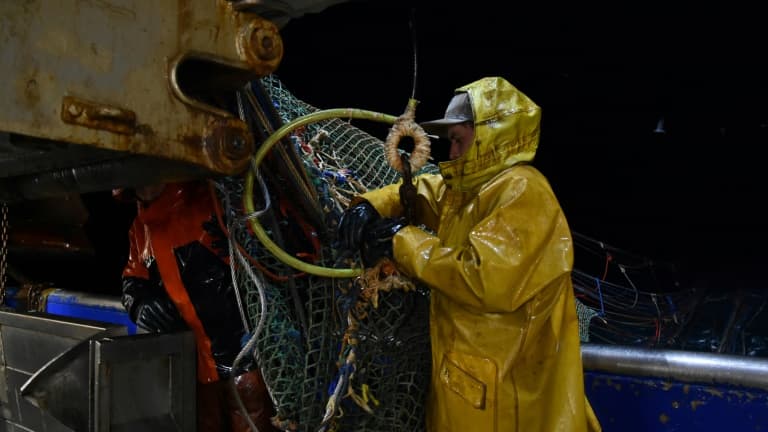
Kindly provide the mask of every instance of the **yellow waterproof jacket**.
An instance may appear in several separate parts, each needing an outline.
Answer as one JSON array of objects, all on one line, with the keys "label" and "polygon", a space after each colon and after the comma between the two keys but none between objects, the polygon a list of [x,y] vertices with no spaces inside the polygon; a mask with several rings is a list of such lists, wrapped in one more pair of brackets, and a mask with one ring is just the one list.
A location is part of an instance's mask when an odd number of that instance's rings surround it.
[{"label": "yellow waterproof jacket", "polygon": [[[475,142],[463,157],[439,164],[441,175],[428,175],[417,178],[419,222],[437,234],[431,234],[415,226],[406,227],[393,236],[393,255],[402,272],[427,284],[431,289],[430,325],[432,349],[432,375],[427,418],[429,431],[503,431],[540,432],[597,430],[601,429],[585,397],[577,317],[571,279],[573,248],[571,234],[565,216],[545,176],[525,162],[533,160],[539,139],[540,108],[503,78],[485,78],[455,90],[470,94],[475,118]],[[363,195],[384,217],[401,215],[397,183]]]}]

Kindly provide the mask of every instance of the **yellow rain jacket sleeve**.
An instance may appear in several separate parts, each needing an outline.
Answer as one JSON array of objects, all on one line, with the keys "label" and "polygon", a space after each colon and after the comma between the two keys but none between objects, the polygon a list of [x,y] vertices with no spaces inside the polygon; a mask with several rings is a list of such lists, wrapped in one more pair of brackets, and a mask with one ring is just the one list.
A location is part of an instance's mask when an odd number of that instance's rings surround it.
[{"label": "yellow rain jacket sleeve", "polygon": [[[430,326],[432,346],[432,376],[428,407],[429,431],[503,431],[540,432],[601,430],[585,397],[576,312],[571,279],[573,256],[571,233],[560,206],[546,178],[533,167],[524,163],[532,159],[538,144],[540,108],[502,78],[485,78],[456,90],[469,92],[475,118],[475,143],[463,157],[440,165],[441,175],[419,176],[417,185],[420,220],[434,235],[413,225],[403,229],[393,237],[394,258],[401,270],[431,287]],[[401,213],[396,184],[362,195],[385,217]]]}]

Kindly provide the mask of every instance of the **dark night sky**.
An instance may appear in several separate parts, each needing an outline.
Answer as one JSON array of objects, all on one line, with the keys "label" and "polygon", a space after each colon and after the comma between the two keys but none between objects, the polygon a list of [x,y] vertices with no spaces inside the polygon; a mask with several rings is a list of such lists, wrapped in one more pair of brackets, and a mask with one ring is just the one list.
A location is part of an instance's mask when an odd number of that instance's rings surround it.
[{"label": "dark night sky", "polygon": [[[763,148],[768,141],[768,68],[758,12],[734,6],[668,6],[645,2],[634,7],[561,6],[540,3],[536,6],[505,5],[484,1],[464,2],[462,7],[403,1],[352,1],[292,20],[281,30],[286,53],[276,74],[294,95],[319,108],[353,107],[395,114],[402,113],[413,86],[413,50],[409,19],[413,11],[417,45],[417,121],[441,116],[454,88],[485,76],[503,76],[542,107],[542,137],[535,164],[550,180],[574,231],[657,260],[673,262],[692,277],[729,288],[765,286],[763,273],[768,237],[763,215]],[[662,116],[666,134],[653,133]]]}]

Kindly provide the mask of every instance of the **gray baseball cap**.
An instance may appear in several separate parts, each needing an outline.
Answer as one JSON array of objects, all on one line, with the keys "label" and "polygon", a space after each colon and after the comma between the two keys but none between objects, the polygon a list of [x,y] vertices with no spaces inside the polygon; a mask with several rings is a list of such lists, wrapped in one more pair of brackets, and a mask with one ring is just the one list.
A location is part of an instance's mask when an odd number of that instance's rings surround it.
[{"label": "gray baseball cap", "polygon": [[449,103],[443,118],[421,123],[419,124],[427,133],[442,137],[446,136],[447,130],[450,126],[468,121],[474,121],[471,103],[467,92],[460,92],[455,95]]}]

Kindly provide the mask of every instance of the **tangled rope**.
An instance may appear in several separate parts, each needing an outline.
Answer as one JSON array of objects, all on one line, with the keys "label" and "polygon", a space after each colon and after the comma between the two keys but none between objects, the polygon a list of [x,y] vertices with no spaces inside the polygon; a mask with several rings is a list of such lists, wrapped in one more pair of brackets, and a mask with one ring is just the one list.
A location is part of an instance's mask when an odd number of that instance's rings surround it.
[{"label": "tangled rope", "polygon": [[341,406],[341,400],[347,397],[369,414],[374,413],[370,403],[377,406],[379,403],[366,384],[361,385],[359,394],[353,387],[353,382],[357,368],[360,322],[366,318],[371,307],[378,308],[380,291],[389,292],[396,289],[408,292],[415,289],[415,285],[397,271],[395,264],[385,257],[372,267],[366,270],[350,284],[351,289],[344,293],[346,297],[355,301],[347,303],[346,312],[348,326],[344,333],[338,362],[339,372],[331,396],[327,402],[325,414],[319,431],[326,432],[335,430],[333,419],[344,415]]}]

